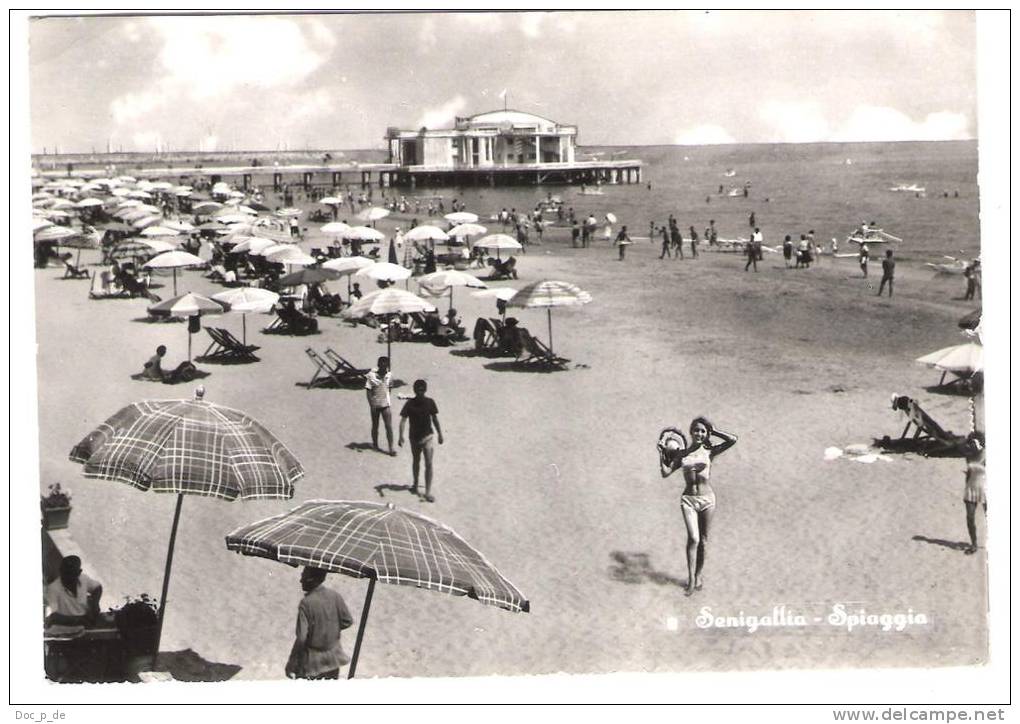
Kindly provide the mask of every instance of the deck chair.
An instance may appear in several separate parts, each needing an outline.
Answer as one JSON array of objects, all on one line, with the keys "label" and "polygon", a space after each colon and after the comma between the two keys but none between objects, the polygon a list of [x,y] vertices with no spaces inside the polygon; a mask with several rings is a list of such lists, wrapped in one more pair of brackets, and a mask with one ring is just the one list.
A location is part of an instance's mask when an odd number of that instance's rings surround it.
[{"label": "deck chair", "polygon": [[318,333],[318,320],[297,310],[288,310],[285,306],[277,309],[277,319],[262,331],[268,333],[295,335],[309,335]]},{"label": "deck chair", "polygon": [[368,370],[357,369],[333,350],[328,348],[326,352],[327,359],[311,348],[306,348],[306,354],[316,367],[313,376],[307,385],[307,389],[330,385],[342,387],[360,383],[364,383]]},{"label": "deck chair", "polygon": [[570,360],[556,355],[538,339],[534,337],[524,328],[518,328],[518,333],[523,343],[523,350],[517,359],[518,363],[531,366],[554,367],[566,367]]},{"label": "deck chair", "polygon": [[516,270],[516,258],[512,256],[505,260],[500,260],[489,257],[487,262],[492,268],[489,278],[490,280],[517,279],[518,277]]},{"label": "deck chair", "polygon": [[905,439],[911,427],[915,428],[912,440],[921,443],[933,444],[936,448],[947,449],[958,448],[967,438],[946,430],[927,413],[923,409],[916,400],[907,396],[894,396],[892,400],[892,408],[903,412],[908,417],[907,422],[899,439],[901,441]]},{"label": "deck chair", "polygon": [[500,346],[500,335],[490,319],[479,317],[476,321],[472,337],[473,337],[476,351],[481,352],[498,350]]},{"label": "deck chair", "polygon": [[121,276],[120,282],[124,289],[131,297],[142,296],[154,302],[161,302],[161,297],[149,291],[146,285],[136,277],[129,274],[125,274]]},{"label": "deck chair", "polygon": [[62,257],[61,259],[65,268],[63,279],[89,279],[91,275],[88,269],[78,267],[71,263],[67,257]]},{"label": "deck chair", "polygon": [[89,299],[103,299],[126,298],[130,296],[126,290],[112,282],[109,272],[103,272],[92,275],[89,293]]},{"label": "deck chair", "polygon": [[259,360],[254,353],[260,348],[255,345],[247,345],[238,340],[228,329],[208,327],[205,329],[213,341],[203,354],[198,358],[207,361],[242,361],[246,360],[253,361]]}]

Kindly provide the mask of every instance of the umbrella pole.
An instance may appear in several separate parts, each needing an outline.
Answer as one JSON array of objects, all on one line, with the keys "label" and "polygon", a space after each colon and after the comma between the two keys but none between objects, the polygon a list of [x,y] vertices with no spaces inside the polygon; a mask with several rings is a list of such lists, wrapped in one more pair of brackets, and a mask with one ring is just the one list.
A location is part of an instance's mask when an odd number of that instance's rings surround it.
[{"label": "umbrella pole", "polygon": [[242,343],[246,346],[246,312],[242,316]]},{"label": "umbrella pole", "polygon": [[176,272],[176,267],[174,268],[173,269],[173,287],[174,293],[173,291],[175,298],[177,295]]},{"label": "umbrella pole", "polygon": [[389,314],[387,322],[387,356],[389,359],[391,370],[392,368],[391,344],[393,333],[393,315]]},{"label": "umbrella pole", "polygon": [[552,323],[551,325],[551,307],[547,307],[548,326],[550,343],[549,344],[550,352],[554,351],[553,350]]},{"label": "umbrella pole", "polygon": [[168,548],[158,614],[155,646],[152,663],[154,667],[158,654],[162,631],[167,598],[168,588],[177,531],[183,499],[183,493],[179,493],[176,505]]},{"label": "umbrella pole", "polygon": [[361,647],[366,626],[375,584],[375,578],[370,578],[359,624],[359,628],[351,661],[349,666],[348,679],[354,678]]}]

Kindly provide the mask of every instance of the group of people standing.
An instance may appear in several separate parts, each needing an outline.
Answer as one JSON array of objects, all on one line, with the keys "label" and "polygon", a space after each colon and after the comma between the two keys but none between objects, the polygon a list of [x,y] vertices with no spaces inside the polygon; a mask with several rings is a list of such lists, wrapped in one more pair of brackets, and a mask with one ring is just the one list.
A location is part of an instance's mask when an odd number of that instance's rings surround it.
[{"label": "group of people standing", "polygon": [[[675,217],[671,214],[668,218],[667,224],[656,229],[655,222],[650,222],[650,239],[653,243],[657,233],[661,239],[661,247],[660,260],[669,257],[684,259],[684,252],[683,248],[684,238]],[[698,258],[698,247],[700,240],[698,233],[692,224],[689,228],[690,254],[692,258]],[[716,244],[718,238],[714,218],[704,230],[704,239],[711,245]]]}]

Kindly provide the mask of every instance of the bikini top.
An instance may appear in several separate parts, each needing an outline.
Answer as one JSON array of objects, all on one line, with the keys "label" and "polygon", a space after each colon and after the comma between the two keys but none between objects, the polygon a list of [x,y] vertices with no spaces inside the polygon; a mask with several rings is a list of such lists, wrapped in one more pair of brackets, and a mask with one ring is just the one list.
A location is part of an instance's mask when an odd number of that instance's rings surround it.
[{"label": "bikini top", "polygon": [[707,447],[702,446],[694,451],[687,454],[682,463],[682,468],[685,469],[698,467],[697,472],[707,473],[710,472],[711,460],[711,452]]}]

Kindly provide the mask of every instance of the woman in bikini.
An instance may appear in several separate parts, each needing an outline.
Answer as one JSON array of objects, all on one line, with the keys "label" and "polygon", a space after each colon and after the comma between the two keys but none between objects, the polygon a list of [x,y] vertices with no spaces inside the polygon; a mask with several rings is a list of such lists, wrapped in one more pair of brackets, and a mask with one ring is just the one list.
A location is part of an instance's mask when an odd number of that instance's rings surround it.
[{"label": "woman in bikini", "polygon": [[[669,443],[670,434],[683,440],[682,434],[675,430],[665,430],[660,437],[660,472],[663,477],[667,477],[678,469],[682,470],[685,482],[685,488],[681,498],[681,508],[687,530],[688,538],[686,550],[689,573],[687,588],[687,596],[703,586],[702,573],[710,526],[715,507],[715,494],[710,484],[712,460],[735,444],[738,437],[717,429],[704,417],[696,417],[691,423],[689,429],[691,440],[688,448]],[[719,439],[714,445],[713,438]]]}]

